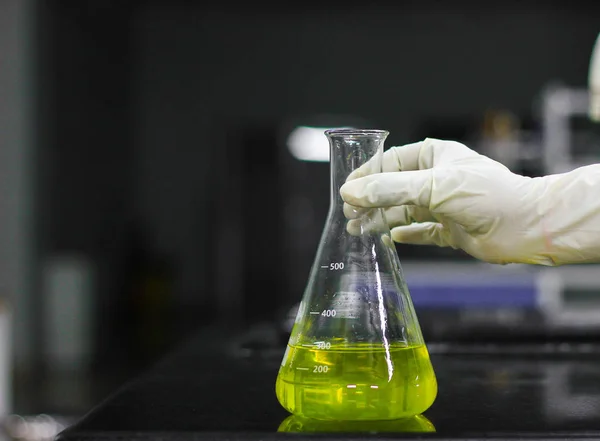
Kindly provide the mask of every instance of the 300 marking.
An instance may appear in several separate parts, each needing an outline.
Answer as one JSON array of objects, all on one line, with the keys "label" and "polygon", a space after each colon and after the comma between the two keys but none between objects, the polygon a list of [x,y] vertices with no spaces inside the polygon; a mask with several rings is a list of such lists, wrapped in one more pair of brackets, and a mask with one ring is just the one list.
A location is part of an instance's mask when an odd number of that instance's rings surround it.
[{"label": "300 marking", "polygon": [[317,348],[318,349],[330,349],[331,347],[331,343],[329,342],[316,342]]}]

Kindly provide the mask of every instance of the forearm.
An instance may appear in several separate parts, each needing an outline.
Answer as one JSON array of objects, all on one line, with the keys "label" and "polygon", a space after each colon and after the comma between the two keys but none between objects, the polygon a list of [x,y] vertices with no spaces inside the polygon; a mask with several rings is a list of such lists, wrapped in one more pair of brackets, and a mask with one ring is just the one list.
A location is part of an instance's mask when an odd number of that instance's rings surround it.
[{"label": "forearm", "polygon": [[543,178],[543,191],[541,195],[540,214],[540,221],[546,249],[545,253],[552,261],[556,265],[600,262],[600,164],[596,164],[579,168],[567,173],[547,176]]}]

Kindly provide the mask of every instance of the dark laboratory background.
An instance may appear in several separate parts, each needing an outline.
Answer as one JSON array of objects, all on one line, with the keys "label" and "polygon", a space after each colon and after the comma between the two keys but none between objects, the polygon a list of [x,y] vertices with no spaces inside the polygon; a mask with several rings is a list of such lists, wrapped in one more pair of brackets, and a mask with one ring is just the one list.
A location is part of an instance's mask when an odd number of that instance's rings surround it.
[{"label": "dark laboratory background", "polygon": [[[599,30],[600,5],[565,1],[447,2],[429,0],[392,2],[227,2],[87,0],[70,1],[0,0],[0,179],[2,268],[0,336],[4,343],[0,415],[49,415],[73,419],[199,331],[210,329],[275,329],[285,345],[286,327],[302,294],[329,205],[329,163],[314,135],[325,128],[349,125],[390,130],[386,147],[432,137],[457,140],[508,165],[515,172],[534,176],[567,170],[600,158],[600,131],[586,118],[589,62]],[[398,251],[427,342],[506,342],[526,339],[545,343],[590,341],[600,323],[600,276],[595,266],[568,269],[484,265],[455,250],[398,245]]]}]

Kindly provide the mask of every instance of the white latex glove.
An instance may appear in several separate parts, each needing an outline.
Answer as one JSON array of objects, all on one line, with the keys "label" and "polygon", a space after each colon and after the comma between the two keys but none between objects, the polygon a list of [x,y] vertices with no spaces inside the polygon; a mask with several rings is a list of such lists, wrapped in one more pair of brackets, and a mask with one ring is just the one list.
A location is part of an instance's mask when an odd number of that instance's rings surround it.
[{"label": "white latex glove", "polygon": [[348,230],[355,233],[362,228],[360,218],[368,208],[385,208],[386,220],[390,226],[393,240],[401,243],[446,246],[462,250],[479,259],[493,263],[528,263],[546,265],[558,265],[570,263],[600,262],[600,164],[582,167],[567,173],[535,178],[524,177],[513,173],[503,165],[468,148],[457,142],[431,139],[399,147],[392,147],[384,153],[382,161],[383,173],[369,174],[373,163],[369,161],[350,175],[340,191],[345,204],[344,211],[349,220]]}]

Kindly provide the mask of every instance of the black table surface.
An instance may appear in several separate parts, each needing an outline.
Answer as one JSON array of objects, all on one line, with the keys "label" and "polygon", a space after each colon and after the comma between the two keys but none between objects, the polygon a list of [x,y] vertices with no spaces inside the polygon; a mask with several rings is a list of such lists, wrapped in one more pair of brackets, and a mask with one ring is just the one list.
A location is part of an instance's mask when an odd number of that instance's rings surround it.
[{"label": "black table surface", "polygon": [[284,347],[277,344],[256,349],[242,348],[221,330],[201,333],[139,377],[125,385],[58,436],[58,441],[140,439],[181,440],[210,439],[221,440],[305,438],[349,439],[369,437],[390,438],[479,439],[484,438],[507,439],[600,439],[600,351],[590,345],[582,345],[574,352],[571,345],[555,345],[540,351],[541,346],[520,346],[517,351],[486,347],[450,349],[444,345],[430,344],[431,359],[438,379],[439,393],[434,405],[420,418],[392,424],[374,423],[365,427],[335,424],[317,427],[290,416],[276,401],[274,385]]}]

